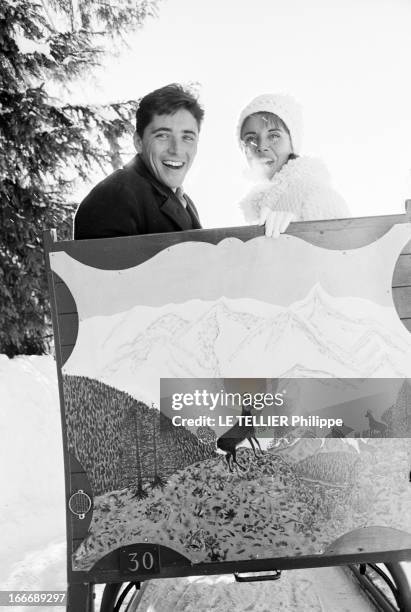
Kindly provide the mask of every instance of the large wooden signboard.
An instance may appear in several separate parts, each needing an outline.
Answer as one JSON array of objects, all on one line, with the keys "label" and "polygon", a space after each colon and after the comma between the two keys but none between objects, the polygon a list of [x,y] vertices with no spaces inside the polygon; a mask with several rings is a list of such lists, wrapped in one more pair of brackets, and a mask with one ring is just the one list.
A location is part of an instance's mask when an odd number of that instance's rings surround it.
[{"label": "large wooden signboard", "polygon": [[[411,486],[410,482],[411,376],[411,219],[406,215],[393,216],[293,224],[278,240],[265,239],[260,228],[237,228],[85,241],[57,242],[47,235],[46,245],[60,391],[66,477],[69,583],[73,584],[133,580],[198,574],[411,559]],[[170,418],[160,412],[160,378],[192,379],[326,379],[333,384],[343,380],[396,379],[398,384],[392,400],[364,419],[363,431],[300,438],[298,429],[287,430],[287,435],[261,436],[261,451],[253,452],[245,436],[238,441],[239,465],[231,464],[214,428],[174,427]]]}]

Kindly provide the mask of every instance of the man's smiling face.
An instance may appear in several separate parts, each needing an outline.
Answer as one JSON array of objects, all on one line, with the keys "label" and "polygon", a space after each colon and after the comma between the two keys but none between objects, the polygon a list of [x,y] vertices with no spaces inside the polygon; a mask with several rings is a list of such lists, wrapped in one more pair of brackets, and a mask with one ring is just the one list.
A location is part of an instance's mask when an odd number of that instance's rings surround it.
[{"label": "man's smiling face", "polygon": [[183,108],[172,114],[154,115],[151,121],[144,130],[142,138],[136,133],[134,138],[137,151],[154,176],[162,183],[173,190],[181,186],[196,154],[199,132],[197,122],[191,112]]}]

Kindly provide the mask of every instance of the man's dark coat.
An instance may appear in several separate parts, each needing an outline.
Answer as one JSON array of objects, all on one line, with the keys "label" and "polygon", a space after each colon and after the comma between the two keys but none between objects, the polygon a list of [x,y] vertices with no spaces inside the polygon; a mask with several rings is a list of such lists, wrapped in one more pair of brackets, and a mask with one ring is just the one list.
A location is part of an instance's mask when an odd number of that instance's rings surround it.
[{"label": "man's dark coat", "polygon": [[138,154],[122,169],[116,171],[95,186],[81,203],[77,211],[74,222],[74,240],[83,239],[116,237],[143,234],[159,233],[201,228],[197,210],[188,196],[184,195],[187,205],[185,209],[172,190],[157,180],[151,173]]}]

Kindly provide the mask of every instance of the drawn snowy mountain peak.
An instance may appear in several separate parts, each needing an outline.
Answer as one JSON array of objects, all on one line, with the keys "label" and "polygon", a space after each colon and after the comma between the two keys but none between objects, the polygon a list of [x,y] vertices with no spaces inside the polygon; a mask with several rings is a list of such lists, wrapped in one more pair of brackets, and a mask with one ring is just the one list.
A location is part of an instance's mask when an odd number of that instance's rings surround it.
[{"label": "drawn snowy mountain peak", "polygon": [[[111,363],[107,363],[104,369],[105,373],[113,372],[123,364],[134,369],[138,369],[149,357],[151,353],[164,350],[172,342],[174,337],[180,335],[189,325],[189,321],[173,313],[162,315],[148,326],[144,331],[133,335],[134,312],[132,311],[128,317],[123,319],[121,329],[117,329],[117,335],[113,337],[111,342],[107,339],[103,346],[107,352],[113,349],[113,343],[117,344],[113,353],[119,357]],[[125,336],[125,329],[130,329],[126,338],[121,344],[115,343],[117,338]]]},{"label": "drawn snowy mountain peak", "polygon": [[322,316],[326,313],[340,320],[344,320],[349,323],[355,322],[358,318],[358,316],[354,318],[339,308],[338,301],[342,298],[336,298],[327,293],[323,288],[320,282],[318,282],[310,289],[305,298],[294,303],[289,308],[298,313],[306,319],[310,320],[316,317]]},{"label": "drawn snowy mountain peak", "polygon": [[381,346],[391,346],[400,350],[409,351],[409,340],[401,334],[402,328],[398,327],[396,331],[392,329],[388,330],[381,326],[381,306],[375,313],[368,309],[364,312],[358,309],[358,300],[353,300],[353,307],[346,309],[347,303],[340,307],[345,298],[333,298],[323,289],[320,283],[316,283],[304,299],[294,304],[291,308],[303,318],[315,326],[319,325],[323,328],[329,321],[334,327],[337,321],[344,331],[359,336],[353,348],[354,353],[372,341],[377,342],[381,339]]}]

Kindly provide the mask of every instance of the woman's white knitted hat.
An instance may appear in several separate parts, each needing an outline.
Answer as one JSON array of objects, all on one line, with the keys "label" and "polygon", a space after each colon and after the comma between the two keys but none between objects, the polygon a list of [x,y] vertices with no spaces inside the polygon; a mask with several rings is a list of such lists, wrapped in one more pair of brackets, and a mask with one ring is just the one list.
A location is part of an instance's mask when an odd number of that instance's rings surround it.
[{"label": "woman's white knitted hat", "polygon": [[268,112],[277,115],[286,125],[290,133],[294,154],[300,154],[302,135],[302,113],[300,104],[295,99],[288,95],[284,94],[264,94],[255,98],[245,107],[241,113],[237,127],[237,137],[241,143],[241,128],[246,118],[251,115],[258,112]]}]

